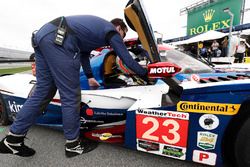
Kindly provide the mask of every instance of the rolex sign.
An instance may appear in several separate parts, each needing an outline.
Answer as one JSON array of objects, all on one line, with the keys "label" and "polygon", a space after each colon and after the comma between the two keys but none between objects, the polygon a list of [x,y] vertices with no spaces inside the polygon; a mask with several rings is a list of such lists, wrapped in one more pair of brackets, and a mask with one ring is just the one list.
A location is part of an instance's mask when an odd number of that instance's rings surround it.
[{"label": "rolex sign", "polygon": [[230,16],[229,14],[224,12],[223,9],[227,8],[231,9],[230,10],[234,15],[233,25],[236,25],[240,24],[240,20],[242,4],[242,0],[218,0],[216,1],[211,3],[207,5],[197,8],[194,9],[188,12],[187,27],[187,35],[194,35],[206,32],[210,30],[214,30],[231,27],[230,26]]}]

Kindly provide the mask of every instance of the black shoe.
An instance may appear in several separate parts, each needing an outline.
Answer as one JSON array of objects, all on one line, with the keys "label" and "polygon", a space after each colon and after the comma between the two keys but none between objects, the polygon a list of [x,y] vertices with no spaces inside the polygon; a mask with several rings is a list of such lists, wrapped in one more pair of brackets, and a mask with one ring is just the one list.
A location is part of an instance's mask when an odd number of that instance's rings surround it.
[{"label": "black shoe", "polygon": [[24,145],[24,140],[25,136],[19,136],[11,135],[7,135],[0,143],[0,153],[7,154],[12,154],[20,156],[25,157],[33,156],[35,154],[35,150]]},{"label": "black shoe", "polygon": [[65,145],[65,153],[66,157],[70,158],[71,157],[72,157],[86,153],[87,153],[95,149],[98,145],[98,143],[93,141],[88,140],[82,141],[84,140],[77,140],[73,142],[67,142]]}]

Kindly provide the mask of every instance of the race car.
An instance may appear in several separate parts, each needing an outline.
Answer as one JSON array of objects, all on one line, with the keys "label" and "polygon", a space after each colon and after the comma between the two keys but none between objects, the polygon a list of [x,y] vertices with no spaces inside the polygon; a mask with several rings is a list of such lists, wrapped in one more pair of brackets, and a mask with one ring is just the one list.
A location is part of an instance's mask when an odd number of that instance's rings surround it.
[{"label": "race car", "polygon": [[[81,133],[84,137],[95,141],[113,143],[136,150],[167,157],[200,163],[213,166],[222,166],[228,164],[235,166],[250,166],[249,158],[250,142],[250,94],[250,76],[245,73],[231,73],[219,72],[204,63],[176,50],[167,48],[163,45],[157,46],[151,26],[141,0],[130,0],[124,11],[128,25],[138,33],[139,39],[126,42],[132,57],[148,70],[149,82],[145,82],[126,68],[110,47],[101,48],[91,59],[91,64],[95,77],[102,86],[98,88],[88,87],[87,79],[82,70],[80,79],[81,83]],[[0,77],[0,99],[1,103],[0,114],[0,121],[2,125],[6,125],[15,119],[16,114],[35,88],[36,78],[30,74],[15,74]],[[62,128],[62,118],[60,98],[58,92],[47,108],[43,111],[41,116],[37,119],[36,124],[55,128]]]},{"label": "race car", "polygon": [[250,73],[250,64],[248,63],[235,63],[231,64],[226,64],[216,65],[213,67],[217,70],[228,72],[241,72]]}]

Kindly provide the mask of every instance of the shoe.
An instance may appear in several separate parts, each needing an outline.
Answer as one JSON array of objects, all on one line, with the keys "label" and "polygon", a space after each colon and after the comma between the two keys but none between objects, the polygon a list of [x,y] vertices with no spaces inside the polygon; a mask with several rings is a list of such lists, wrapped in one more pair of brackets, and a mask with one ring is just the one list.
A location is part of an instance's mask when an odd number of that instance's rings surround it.
[{"label": "shoe", "polygon": [[90,152],[91,151],[95,149],[98,145],[98,143],[93,141],[87,140],[76,140],[72,142],[66,142],[65,147],[65,153],[66,157],[70,158],[75,156]]},{"label": "shoe", "polygon": [[35,150],[32,150],[34,149],[27,147],[29,146],[24,145],[24,140],[25,136],[22,136],[13,134],[9,134],[5,138],[4,137],[0,143],[0,153],[7,154],[12,154],[17,155],[23,157],[29,157],[34,155],[35,154]]}]

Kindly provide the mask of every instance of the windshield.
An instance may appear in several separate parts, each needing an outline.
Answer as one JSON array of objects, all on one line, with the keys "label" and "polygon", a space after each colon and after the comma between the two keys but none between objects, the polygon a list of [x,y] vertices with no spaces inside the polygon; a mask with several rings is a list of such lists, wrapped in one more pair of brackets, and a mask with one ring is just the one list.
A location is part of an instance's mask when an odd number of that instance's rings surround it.
[{"label": "windshield", "polygon": [[191,73],[209,73],[214,72],[214,69],[202,62],[188,55],[177,50],[172,49],[170,50],[161,50],[160,52],[161,60],[163,61],[167,61],[175,64],[182,68],[181,72],[180,73],[188,74]]}]

